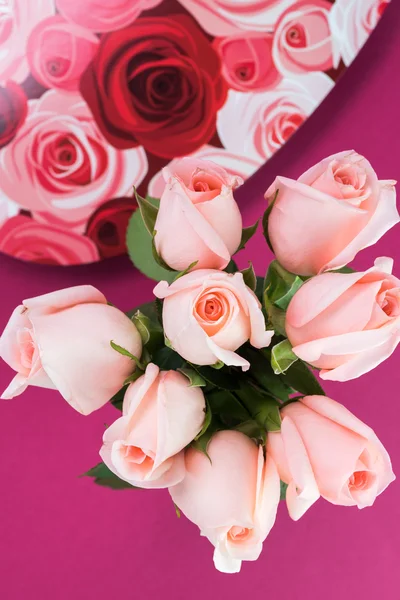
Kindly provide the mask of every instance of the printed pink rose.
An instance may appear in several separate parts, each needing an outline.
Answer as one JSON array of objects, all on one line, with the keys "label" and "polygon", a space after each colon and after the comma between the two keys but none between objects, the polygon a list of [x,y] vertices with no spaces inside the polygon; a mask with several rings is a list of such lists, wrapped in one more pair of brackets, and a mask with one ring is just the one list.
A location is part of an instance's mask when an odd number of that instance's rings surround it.
[{"label": "printed pink rose", "polygon": [[100,454],[106,465],[120,478],[136,486],[144,488],[165,488],[181,482],[185,475],[185,465],[183,449],[192,441],[201,430],[205,416],[205,399],[200,387],[190,387],[190,379],[176,371],[160,371],[156,365],[150,363],[147,367],[145,374],[129,386],[124,398],[123,407],[123,415],[106,430],[103,437],[103,445]]},{"label": "printed pink rose", "polygon": [[46,87],[50,88],[54,87],[67,91],[78,91],[80,78],[97,51],[99,40],[94,34],[79,26],[64,20],[61,16],[57,15],[46,19],[38,24],[32,32],[28,42],[27,51],[28,60],[32,73],[36,80]]},{"label": "printed pink rose", "polygon": [[242,234],[242,217],[233,196],[233,190],[243,182],[236,177],[232,177],[222,168],[211,162],[189,158],[185,158],[172,164],[173,171],[169,166],[162,170],[166,185],[160,200],[160,206],[155,225],[155,245],[158,253],[169,266],[178,271],[184,270],[193,262],[198,261],[195,268],[224,268],[229,263],[231,256],[237,249],[240,243]]},{"label": "printed pink rose", "polygon": [[330,25],[332,33],[335,50],[341,57],[347,67],[353,60],[366,41],[369,35],[375,27],[389,3],[389,0],[336,0],[332,7],[330,15]]},{"label": "printed pink rose", "polygon": [[253,90],[258,91],[274,87],[281,78],[277,70],[272,57],[272,47],[273,37],[272,33],[254,34],[256,33],[245,33],[226,38],[216,38],[214,45],[219,53],[222,61],[222,73],[229,86],[234,89],[245,92]]},{"label": "printed pink rose", "polygon": [[227,150],[233,154],[242,155],[257,161],[260,166],[278,150],[295,132],[320,103],[333,87],[334,83],[328,76],[322,73],[310,73],[300,76],[294,76],[290,79],[283,79],[274,89],[263,92],[253,93],[243,93],[229,89],[227,101],[218,114],[217,123],[217,130],[222,143]]},{"label": "printed pink rose", "polygon": [[257,448],[256,444],[242,433],[235,431],[220,431],[213,436],[208,447],[208,456],[192,448],[188,449],[185,455],[186,475],[183,481],[169,490],[174,502],[185,515],[200,528],[201,533],[215,546],[214,561],[217,570],[228,573],[240,572],[242,560],[256,561],[262,550],[263,543],[274,524],[280,496],[280,481],[274,461],[268,453],[265,461],[262,447]]},{"label": "printed pink rose", "polygon": [[[212,162],[221,167],[232,177],[236,177],[238,181],[245,180],[249,177],[257,170],[259,166],[258,162],[245,156],[235,155],[222,148],[218,148],[210,145],[205,145],[188,157],[198,161],[202,160]],[[148,188],[148,194],[154,198],[160,198],[164,191],[166,186],[162,169],[150,180]],[[167,166],[169,172],[174,173],[176,168],[183,159],[173,159]]]},{"label": "printed pink rose", "polygon": [[21,84],[29,73],[29,69],[26,58],[26,48],[28,39],[31,32],[39,22],[55,13],[54,0],[2,0],[0,3],[0,81],[11,79]]},{"label": "printed pink rose", "polygon": [[0,230],[0,251],[21,260],[44,264],[63,265],[63,266],[89,263],[98,261],[100,257],[95,244],[88,238],[67,230],[49,225],[38,223],[26,216],[20,215],[7,220]]},{"label": "printed pink rose", "polygon": [[388,258],[380,258],[375,261],[375,266],[367,271],[347,274],[335,273],[326,273],[310,279],[296,293],[289,305],[286,317],[286,331],[294,352],[298,357],[320,369],[320,377],[325,380],[344,381],[356,378],[374,368],[392,354],[400,340],[400,280],[391,275],[393,260]]},{"label": "printed pink rose", "polygon": [[370,163],[362,156],[353,151],[344,151],[328,157],[301,175],[297,181],[278,176],[264,196],[271,202],[279,190],[269,218],[268,230],[271,243],[278,261],[289,271],[302,275],[311,275],[344,266],[351,261],[360,250],[374,244],[392,227],[400,220],[396,205],[395,181],[380,181]]},{"label": "printed pink rose", "polygon": [[174,349],[186,360],[199,365],[211,365],[221,361],[225,364],[239,366],[245,371],[250,367],[249,362],[234,352],[248,340],[255,348],[262,348],[269,345],[274,331],[266,331],[265,322],[260,303],[254,293],[245,284],[241,273],[230,274],[213,270],[198,270],[182,276],[170,285],[163,281],[154,288],[155,296],[164,300],[163,307],[163,323],[165,334]]},{"label": "printed pink rose", "polygon": [[329,14],[332,4],[326,0],[300,0],[291,6],[281,17],[275,29],[273,51],[273,58],[277,67],[281,73],[290,76],[291,73],[302,73],[310,71],[325,71],[339,64],[339,56],[334,61],[332,39],[329,24]]},{"label": "printed pink rose", "polygon": [[324,396],[307,396],[298,401],[288,405],[281,410],[282,423],[280,432],[269,432],[267,442],[267,454],[271,455],[277,466],[281,480],[288,484],[286,500],[290,516],[295,520],[299,519],[320,496],[335,505],[364,507],[371,506],[377,497],[395,478],[388,453],[372,430],[340,404]]},{"label": "printed pink rose", "polygon": [[239,0],[180,0],[180,2],[196,19],[205,30],[210,34],[214,36],[225,36],[234,35],[243,30],[268,32],[272,30],[279,17],[295,0],[249,0],[237,2]]},{"label": "printed pink rose", "polygon": [[104,295],[92,286],[78,286],[57,291],[24,301],[14,311],[0,339],[0,356],[17,374],[2,395],[2,399],[10,399],[22,393],[29,385],[57,389],[68,403],[79,412],[86,415],[103,406],[122,387],[125,380],[134,370],[135,366],[131,359],[116,352],[109,343],[113,340],[136,356],[140,357],[142,348],[141,338],[134,324],[123,312],[108,304]]},{"label": "printed pink rose", "polygon": [[87,105],[80,96],[51,90],[46,92],[39,101],[30,101],[28,118],[15,137],[1,152],[0,171],[0,189],[6,197],[35,214],[36,219],[56,225],[68,225],[80,232],[84,231],[87,219],[100,205],[113,198],[130,194],[134,185],[138,186],[147,173],[147,161],[145,153],[141,147],[123,151],[117,150],[109,145],[100,133]]},{"label": "printed pink rose", "polygon": [[142,11],[148,10],[160,4],[162,0],[100,0],[60,0],[56,0],[57,7],[60,13],[67,19],[89,30],[96,32],[108,32],[120,29],[130,24],[139,16]]},{"label": "printed pink rose", "polygon": [[120,255],[126,253],[126,233],[130,219],[138,206],[134,198],[116,198],[104,204],[91,216],[87,226],[86,235],[93,240],[99,251],[102,258],[107,258]]}]

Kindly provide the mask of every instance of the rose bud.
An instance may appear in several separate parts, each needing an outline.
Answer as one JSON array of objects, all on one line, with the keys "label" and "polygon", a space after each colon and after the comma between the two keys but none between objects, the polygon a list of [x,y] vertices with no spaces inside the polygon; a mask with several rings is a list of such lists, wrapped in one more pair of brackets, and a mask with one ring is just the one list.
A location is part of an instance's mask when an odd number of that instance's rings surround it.
[{"label": "rose bud", "polygon": [[[311,71],[325,71],[334,67],[333,46],[329,23],[329,16],[332,4],[326,0],[300,0],[292,5],[280,18],[275,28],[273,51],[273,57],[279,71],[289,76],[295,73],[301,74]],[[339,57],[336,51],[335,62],[339,63]]]},{"label": "rose bud", "polygon": [[155,245],[158,253],[171,268],[181,272],[194,262],[198,261],[195,268],[211,268],[222,269],[226,267],[241,241],[242,229],[242,217],[233,196],[233,190],[242,183],[242,179],[230,175],[221,167],[209,161],[187,158],[173,164],[173,171],[167,167],[162,171],[166,185],[160,201],[160,206],[155,226]]},{"label": "rose bud", "polygon": [[294,352],[299,358],[320,369],[320,377],[325,380],[344,381],[356,378],[371,370],[391,355],[400,341],[400,280],[391,275],[393,260],[388,258],[380,258],[375,261],[375,266],[367,271],[347,274],[333,273],[325,273],[309,280],[296,292],[288,308],[285,327]]},{"label": "rose bud", "polygon": [[2,395],[2,399],[9,399],[22,393],[29,385],[57,389],[68,403],[79,412],[86,415],[104,406],[122,386],[125,380],[135,369],[135,364],[131,359],[116,352],[110,345],[111,339],[140,359],[142,347],[141,338],[134,324],[123,312],[108,304],[103,294],[92,286],[79,286],[57,291],[24,301],[14,311],[0,339],[0,356],[17,374]]},{"label": "rose bud", "polygon": [[262,550],[263,542],[274,525],[280,494],[280,482],[276,466],[269,453],[265,461],[262,446],[258,448],[252,440],[240,432],[224,430],[217,433],[212,437],[207,450],[209,457],[193,448],[188,449],[185,454],[186,476],[182,482],[169,490],[173,501],[186,516],[199,527],[202,535],[206,536],[215,547],[214,562],[217,569],[227,573],[239,572],[242,560],[256,561]]},{"label": "rose bud", "polygon": [[353,151],[345,151],[326,158],[303,174],[297,181],[279,176],[265,194],[271,203],[277,191],[277,195],[268,221],[268,233],[275,254],[278,260],[287,270],[300,275],[311,275],[344,266],[351,261],[360,250],[375,243],[392,227],[400,220],[396,205],[395,181],[380,181],[369,162],[362,156]]},{"label": "rose bud", "polygon": [[164,300],[163,309],[163,323],[165,335],[174,349],[186,360],[198,365],[212,365],[220,361],[228,365],[241,366],[244,371],[250,367],[249,362],[234,352],[248,340],[255,348],[262,348],[269,345],[274,332],[265,330],[265,322],[260,303],[254,293],[245,284],[241,273],[230,274],[213,270],[198,270],[182,276],[170,285],[163,281],[154,288],[155,296]]},{"label": "rose bud", "polygon": [[205,416],[205,400],[202,390],[198,387],[190,387],[190,380],[178,371],[160,371],[156,365],[150,363],[147,367],[145,374],[129,386],[124,398],[123,407],[123,415],[106,430],[103,437],[103,445],[100,454],[105,463],[117,476],[133,485],[145,488],[163,488],[172,486],[181,481],[185,474],[185,466],[183,448],[189,444],[201,430]]},{"label": "rose bud", "polygon": [[372,505],[377,497],[395,478],[388,453],[372,430],[340,404],[324,396],[306,396],[300,400],[289,404],[281,410],[282,423],[280,432],[268,432],[267,453],[271,455],[277,466],[281,480],[288,484],[286,500],[290,516],[295,520],[299,519],[320,496],[335,505],[366,507]]}]

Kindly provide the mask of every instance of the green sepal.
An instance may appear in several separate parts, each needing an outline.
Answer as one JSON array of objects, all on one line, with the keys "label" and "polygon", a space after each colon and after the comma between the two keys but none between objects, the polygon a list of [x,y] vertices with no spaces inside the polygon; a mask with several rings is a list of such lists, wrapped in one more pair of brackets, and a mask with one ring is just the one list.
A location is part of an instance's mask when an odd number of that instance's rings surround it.
[{"label": "green sepal", "polygon": [[251,262],[249,262],[249,266],[248,268],[241,271],[245,285],[255,292],[257,284],[257,280],[255,272],[253,266]]},{"label": "green sepal", "polygon": [[333,273],[346,274],[351,274],[355,272],[355,270],[350,267],[347,266],[347,265],[337,269],[335,269],[327,272]]},{"label": "green sepal", "polygon": [[176,369],[189,379],[190,385],[189,387],[204,387],[207,385],[205,380],[204,379],[198,372],[193,369],[187,367],[183,367],[183,368]]},{"label": "green sepal", "polygon": [[301,360],[297,360],[288,368],[282,376],[282,378],[290,387],[304,395],[326,395],[323,389],[315,376],[305,363]]},{"label": "green sepal", "polygon": [[267,316],[267,329],[272,329],[279,335],[286,336],[286,330],[285,326],[286,320],[286,312],[274,305],[270,300],[268,294],[268,290],[266,289],[263,295],[263,305],[265,312]]},{"label": "green sepal", "polygon": [[269,266],[264,285],[265,292],[269,301],[270,302],[282,310],[287,310],[290,302],[294,295],[303,284],[304,283],[303,279],[283,268],[277,260],[273,260]]},{"label": "green sepal", "polygon": [[292,364],[298,360],[298,357],[293,353],[291,344],[288,339],[282,341],[277,344],[272,348],[271,357],[271,365],[274,372],[277,375],[284,373],[290,368]]},{"label": "green sepal", "polygon": [[141,197],[137,192],[135,186],[133,189],[136,200],[144,223],[147,230],[152,237],[154,234],[154,230],[159,208],[154,203],[155,198],[151,200],[146,198]]},{"label": "green sepal", "polygon": [[203,425],[201,430],[197,436],[193,439],[196,441],[202,437],[206,432],[210,426],[212,421],[212,412],[208,401],[206,397],[205,399],[206,405],[204,410],[205,414],[205,417]]},{"label": "green sepal", "polygon": [[253,419],[248,420],[243,422],[236,426],[234,429],[244,434],[255,441],[256,443],[260,444],[265,445],[266,439],[266,430],[262,428],[258,422]]},{"label": "green sepal", "polygon": [[174,350],[174,349],[170,340],[165,335],[164,333],[164,343],[166,347],[172,350]]},{"label": "green sepal", "polygon": [[136,363],[137,368],[138,368],[143,371],[145,370],[145,367],[141,361],[135,356],[126,349],[111,340],[110,342],[110,346],[116,351],[120,354],[129,358]]},{"label": "green sepal", "polygon": [[279,188],[275,192],[273,199],[269,203],[268,207],[264,213],[262,220],[263,233],[269,247],[272,252],[274,252],[273,249],[269,236],[268,229],[268,223],[270,214],[277,198],[279,192]]},{"label": "green sepal", "polygon": [[197,265],[199,261],[197,260],[193,262],[185,269],[177,274],[174,280],[175,281],[187,274]]},{"label": "green sepal", "polygon": [[287,484],[281,480],[280,483],[280,499],[281,501],[286,500],[286,494],[288,486],[288,484]]},{"label": "green sepal", "polygon": [[219,370],[222,369],[225,365],[221,360],[219,360],[216,362],[209,366],[215,370]]},{"label": "green sepal", "polygon": [[175,511],[177,518],[180,518],[181,516],[181,512],[178,506],[174,503],[173,502],[175,510]]},{"label": "green sepal", "polygon": [[253,237],[257,230],[259,223],[260,220],[256,220],[258,221],[253,225],[243,229],[242,234],[241,241],[237,250],[236,249],[236,253],[245,248],[246,245],[249,240]]},{"label": "green sepal", "polygon": [[155,237],[157,233],[155,230],[152,239],[152,254],[154,259],[158,266],[165,270],[175,274],[175,275],[172,281],[176,280],[176,275],[177,271],[176,271],[169,266],[158,253],[156,248],[155,241]]},{"label": "green sepal", "polygon": [[[163,345],[164,336],[162,328],[157,320],[151,318],[138,309],[131,318],[132,321],[138,330],[142,340],[143,346],[152,354],[157,349]],[[149,307],[153,308],[154,304],[152,302]]]},{"label": "green sepal", "polygon": [[237,265],[233,259],[232,258],[225,269],[224,269],[226,273],[232,274],[236,273],[239,270]]},{"label": "green sepal", "polygon": [[123,384],[125,386],[127,386],[136,381],[143,375],[143,372],[138,369],[137,369],[127,378],[126,378]]},{"label": "green sepal", "polygon": [[122,480],[115,475],[104,463],[100,463],[85,473],[80,476],[83,477],[90,477],[94,479],[94,483],[101,486],[110,488],[114,490],[129,489],[141,489],[131,485],[127,482]]}]

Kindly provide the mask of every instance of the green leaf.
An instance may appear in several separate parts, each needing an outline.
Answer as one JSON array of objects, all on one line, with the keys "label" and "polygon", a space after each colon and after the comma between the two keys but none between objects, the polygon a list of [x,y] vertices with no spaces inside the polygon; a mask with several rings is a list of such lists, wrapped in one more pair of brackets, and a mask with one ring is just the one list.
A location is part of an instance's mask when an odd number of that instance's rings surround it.
[{"label": "green leaf", "polygon": [[[145,314],[139,309],[138,309],[131,318],[140,334],[143,344],[151,354],[159,348],[163,346],[164,342],[164,336],[162,328],[159,323],[156,315],[154,320]],[[154,314],[154,303],[150,303],[151,310]]]},{"label": "green leaf", "polygon": [[82,475],[80,477],[92,477],[97,485],[110,488],[114,490],[129,489],[140,489],[124,481],[119,478],[111,471],[108,468],[104,463],[100,463]]},{"label": "green leaf", "polygon": [[185,360],[177,353],[173,350],[165,346],[154,354],[152,358],[152,362],[158,366],[162,370],[177,370],[185,365]]},{"label": "green leaf", "polygon": [[198,260],[193,262],[186,268],[186,269],[181,272],[179,272],[176,276],[174,281],[175,281],[187,274],[196,266],[199,261]]},{"label": "green leaf", "polygon": [[164,343],[166,347],[172,350],[174,350],[174,349],[170,340],[165,335],[164,333]]},{"label": "green leaf", "polygon": [[216,430],[210,426],[209,426],[206,432],[200,437],[194,440],[191,444],[192,447],[198,451],[204,454],[211,462],[211,458],[208,454],[208,446],[214,433],[216,433]]},{"label": "green leaf", "polygon": [[286,315],[285,311],[284,311],[273,304],[270,300],[268,294],[268,290],[265,290],[263,297],[263,305],[268,318],[267,325],[267,329],[273,329],[278,335],[282,335],[286,337],[286,331],[285,327]]},{"label": "green leaf", "polygon": [[283,381],[290,385],[295,390],[305,395],[325,395],[325,392],[312,372],[303,361],[297,360],[288,368],[282,376]]},{"label": "green leaf", "polygon": [[224,425],[228,427],[235,427],[244,421],[248,421],[251,415],[236,396],[231,392],[226,390],[216,389],[207,394],[208,401],[213,414],[218,416]]},{"label": "green leaf", "polygon": [[261,304],[263,304],[263,300],[264,282],[264,278],[257,275],[256,280],[256,286],[255,293]]},{"label": "green leaf", "polygon": [[203,425],[201,430],[197,436],[195,437],[195,441],[202,437],[206,432],[210,426],[212,419],[212,412],[208,401],[206,397],[205,417]]},{"label": "green leaf", "polygon": [[136,364],[139,369],[143,371],[144,370],[144,366],[137,357],[132,354],[126,349],[119,345],[115,343],[111,340],[110,342],[110,346],[116,351],[120,354],[129,358],[136,363]]},{"label": "green leaf", "polygon": [[284,373],[289,369],[292,364],[298,360],[298,357],[293,353],[291,344],[290,344],[289,340],[283,340],[277,344],[272,348],[271,359],[271,365],[275,374],[279,374]]},{"label": "green leaf", "polygon": [[283,310],[287,310],[288,306],[294,295],[303,284],[304,282],[300,277],[296,276],[292,284],[289,288],[287,292],[277,300],[275,302],[276,305]]},{"label": "green leaf", "polygon": [[248,268],[241,271],[241,272],[243,276],[244,282],[252,291],[256,291],[257,280],[255,272],[253,266],[251,262],[249,262],[249,266]]},{"label": "green leaf", "polygon": [[270,214],[277,198],[279,192],[279,188],[275,192],[273,199],[269,203],[268,207],[264,213],[262,220],[263,233],[269,247],[272,252],[273,252],[273,250],[268,231],[268,223]]},{"label": "green leaf", "polygon": [[225,272],[232,274],[239,271],[237,270],[239,270],[237,265],[233,259],[231,259],[231,260],[225,269]]},{"label": "green leaf", "polygon": [[258,221],[253,225],[243,229],[242,231],[242,235],[240,244],[236,252],[238,252],[243,249],[244,249],[247,243],[253,236],[255,234],[258,227],[259,223],[260,220],[256,220]]},{"label": "green leaf", "polygon": [[294,295],[303,284],[303,280],[298,276],[288,271],[282,267],[278,261],[274,260],[269,266],[264,285],[267,296],[269,301],[279,308],[283,310],[287,309],[291,300]]},{"label": "green leaf", "polygon": [[266,440],[266,432],[254,419],[250,419],[243,422],[236,426],[235,430],[239,431],[252,439],[257,443],[265,444]]},{"label": "green leaf", "polygon": [[185,367],[182,368],[176,369],[188,378],[190,382],[190,386],[188,387],[205,387],[206,385],[206,381],[202,378],[198,372],[193,369]]},{"label": "green leaf", "polygon": [[288,485],[281,480],[280,483],[280,500],[286,500],[286,493]]},{"label": "green leaf", "polygon": [[254,379],[257,384],[264,390],[273,396],[283,401],[287,401],[292,390],[290,386],[287,385],[284,379],[275,375],[271,366],[271,353],[270,349],[257,350],[249,346],[245,346],[240,351],[240,355],[247,359],[250,363],[250,369],[247,373],[248,376]]},{"label": "green leaf", "polygon": [[154,260],[152,248],[153,240],[144,223],[140,210],[136,210],[133,214],[128,224],[126,241],[128,253],[133,264],[145,275],[149,278],[158,281],[164,280],[170,283],[174,280],[176,273],[162,268]]},{"label": "green leaf", "polygon": [[210,384],[218,388],[231,391],[237,389],[240,385],[233,371],[227,367],[222,369],[217,369],[207,366],[199,366],[191,364],[192,368],[193,368]]},{"label": "green leaf", "polygon": [[280,410],[279,412],[280,405],[275,399],[259,392],[250,385],[248,381],[235,393],[249,412],[252,418],[258,422],[260,426],[269,431],[280,431],[281,425]]},{"label": "green leaf", "polygon": [[117,409],[121,411],[122,411],[123,402],[126,390],[127,389],[125,385],[110,399],[110,403]]},{"label": "green leaf", "polygon": [[144,223],[147,230],[152,237],[154,234],[154,230],[159,208],[159,199],[155,205],[153,198],[153,202],[140,196],[137,192],[136,188],[134,186],[134,194],[139,207],[140,212]]}]

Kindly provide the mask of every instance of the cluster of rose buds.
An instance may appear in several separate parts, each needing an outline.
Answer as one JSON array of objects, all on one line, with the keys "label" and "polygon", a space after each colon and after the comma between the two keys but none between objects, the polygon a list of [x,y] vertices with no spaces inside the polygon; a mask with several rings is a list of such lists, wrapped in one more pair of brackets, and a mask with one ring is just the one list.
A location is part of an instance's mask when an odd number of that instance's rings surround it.
[{"label": "cluster of rose buds", "polygon": [[[256,560],[275,521],[279,498],[285,498],[290,516],[297,521],[320,496],[335,505],[370,507],[394,478],[389,456],[374,432],[338,403],[326,397],[312,369],[323,379],[347,381],[371,370],[391,354],[400,340],[400,282],[391,272],[393,260],[381,257],[366,272],[355,272],[346,266],[362,248],[372,245],[399,220],[393,181],[379,181],[367,159],[351,151],[333,155],[310,169],[296,181],[279,176],[267,191],[268,206],[262,221],[265,238],[276,256],[264,278],[256,277],[252,265],[240,272],[231,257],[245,246],[259,224],[242,230],[242,219],[232,191],[241,182],[213,163],[183,159],[164,171],[165,187],[160,200],[137,197],[140,209],[132,217],[127,239],[131,259],[147,274],[159,281],[154,290],[156,301],[141,307],[129,316],[108,304],[102,293],[90,286],[81,286],[26,300],[15,310],[0,340],[0,356],[18,373],[1,397],[12,398],[31,385],[55,388],[77,410],[86,415],[110,402],[123,413],[105,432],[100,453],[103,462],[86,473],[98,482],[111,487],[168,488],[175,504],[215,546],[215,567],[224,572],[239,572],[242,560]],[[140,247],[132,233],[141,231]]]}]

